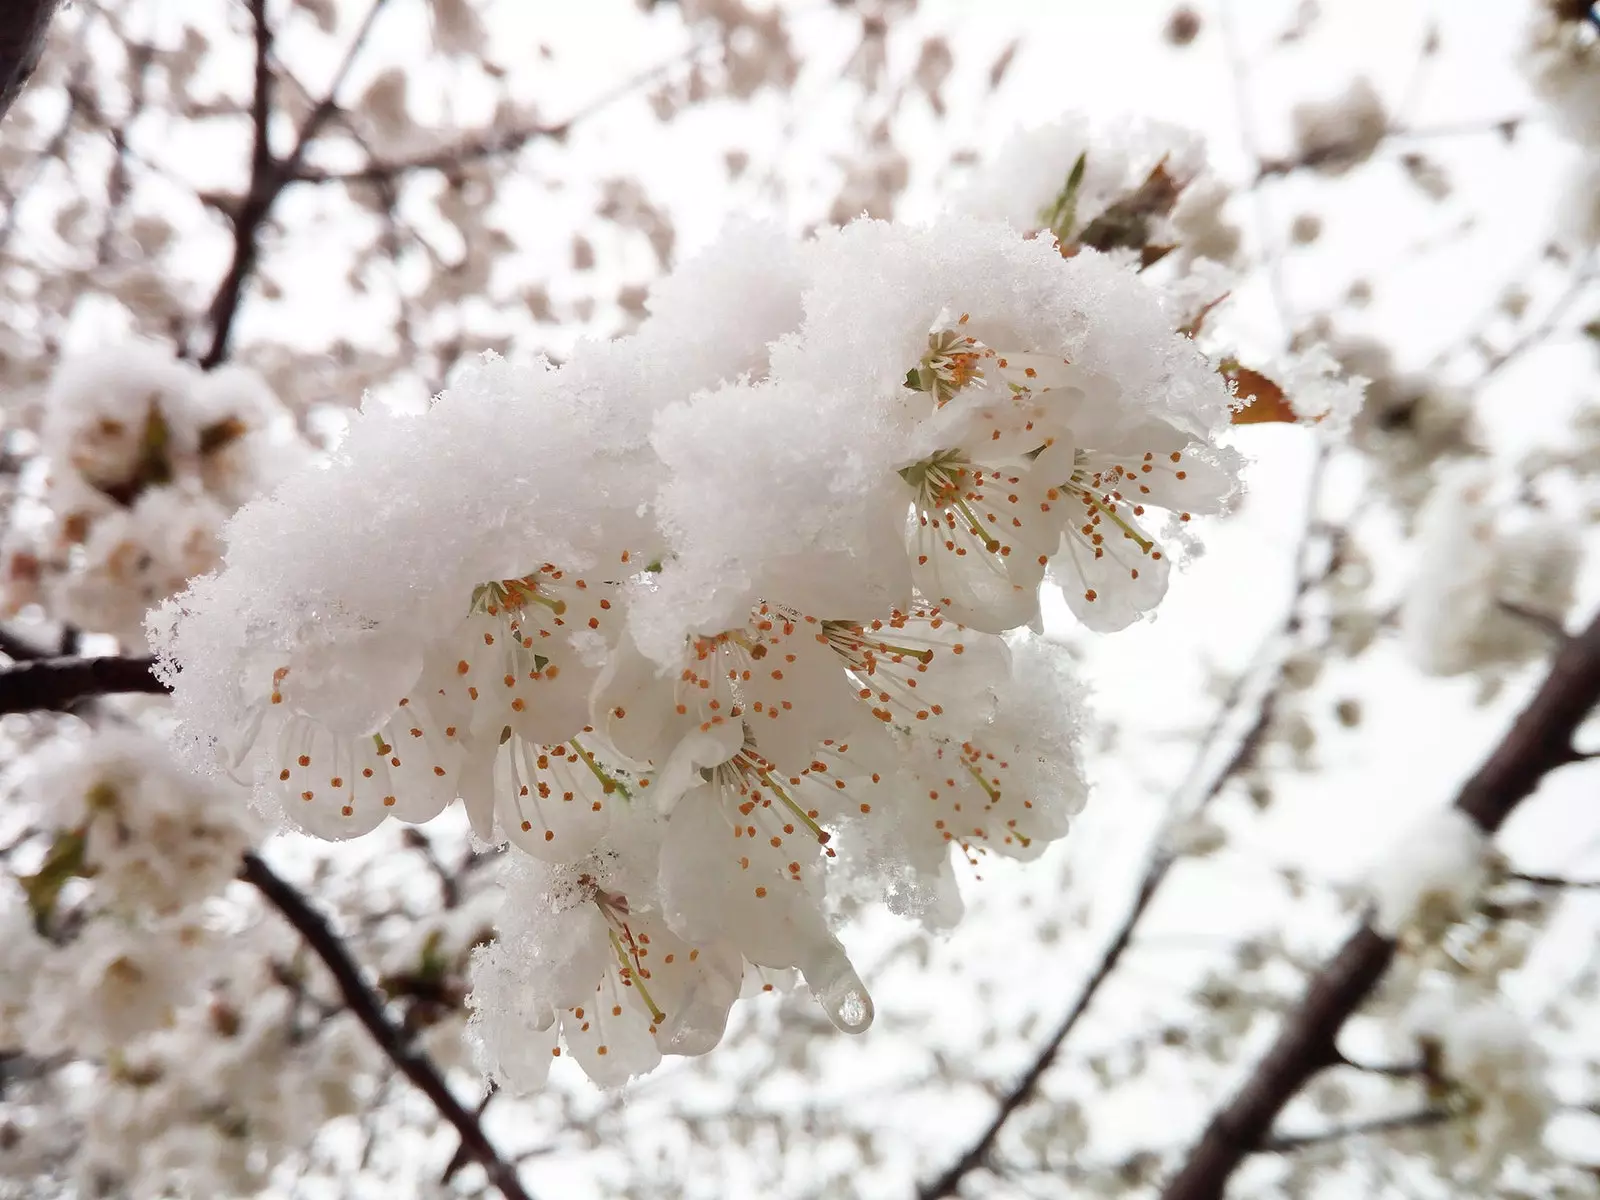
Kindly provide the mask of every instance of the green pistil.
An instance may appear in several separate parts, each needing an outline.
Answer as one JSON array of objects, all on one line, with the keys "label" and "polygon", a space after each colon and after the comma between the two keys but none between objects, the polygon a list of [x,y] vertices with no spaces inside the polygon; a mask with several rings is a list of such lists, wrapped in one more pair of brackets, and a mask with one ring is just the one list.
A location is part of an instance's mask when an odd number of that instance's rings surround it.
[{"label": "green pistil", "polygon": [[653,1020],[658,1023],[664,1021],[666,1015],[654,1002],[643,979],[643,970],[638,963],[630,959],[615,931],[607,930],[610,941],[616,953],[621,967],[649,1008]]},{"label": "green pistil", "polygon": [[771,776],[767,771],[757,771],[758,777],[789,810],[815,835],[819,842],[826,843],[830,837],[787,793]]},{"label": "green pistil", "polygon": [[570,737],[567,742],[588,768],[602,784],[605,794],[617,793],[624,799],[631,799],[631,794],[624,784],[601,768],[594,756],[579,743],[576,737]]},{"label": "green pistil", "polygon": [[984,790],[989,797],[991,802],[999,802],[1001,791],[992,785],[977,766],[969,763],[966,767],[968,771]]},{"label": "green pistil", "polygon": [[491,581],[474,588],[469,611],[478,612],[487,611],[490,607],[516,609],[531,601],[548,608],[555,615],[559,616],[565,613],[567,606],[564,601],[547,596],[540,592],[535,578],[531,576],[523,579],[504,581]]}]

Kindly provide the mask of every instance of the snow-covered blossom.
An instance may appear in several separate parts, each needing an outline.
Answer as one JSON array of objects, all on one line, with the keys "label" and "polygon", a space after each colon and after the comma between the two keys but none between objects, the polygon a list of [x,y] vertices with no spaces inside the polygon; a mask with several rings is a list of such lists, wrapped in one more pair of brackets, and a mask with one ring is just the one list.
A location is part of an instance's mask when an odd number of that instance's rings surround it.
[{"label": "snow-covered blossom", "polygon": [[1300,350],[1288,353],[1262,366],[1262,372],[1281,388],[1285,398],[1298,418],[1319,423],[1331,433],[1340,433],[1348,429],[1362,405],[1368,380],[1356,375],[1350,375],[1325,345],[1313,344]]},{"label": "snow-covered blossom", "polygon": [[290,985],[294,971],[278,957],[280,939],[272,925],[257,923],[238,931],[230,941],[238,953],[207,958],[217,977],[209,990],[198,987],[161,1028],[126,1042],[101,1067],[73,1108],[82,1128],[74,1165],[81,1178],[125,1196],[154,1199],[175,1195],[250,1194],[266,1186],[273,1168],[289,1152],[309,1145],[331,1119],[356,1111],[374,1089],[382,1055],[352,1015],[344,1013],[316,1018],[314,1007]]},{"label": "snow-covered blossom", "polygon": [[1458,808],[1446,807],[1425,817],[1399,837],[1389,851],[1374,865],[1367,877],[1367,888],[1374,904],[1373,927],[1387,937],[1398,937],[1404,929],[1414,924],[1433,929],[1462,917],[1482,887],[1487,873],[1488,838],[1475,822]]},{"label": "snow-covered blossom", "polygon": [[1071,114],[1015,135],[1002,144],[991,160],[980,165],[967,189],[954,198],[954,209],[980,218],[1005,221],[1022,231],[1053,227],[1051,209],[1073,175],[1080,156],[1083,161],[1076,196],[1074,230],[1086,225],[1117,201],[1135,191],[1159,165],[1173,179],[1186,183],[1198,176],[1205,164],[1203,145],[1197,136],[1178,127],[1154,121],[1129,121],[1106,128],[1097,128],[1082,116]]},{"label": "snow-covered blossom", "polygon": [[1518,512],[1479,466],[1467,464],[1445,475],[1418,516],[1416,572],[1405,597],[1400,616],[1401,635],[1411,659],[1431,674],[1450,675],[1514,666],[1549,648],[1548,624],[1560,624],[1571,604],[1581,553],[1574,524],[1540,512]]},{"label": "snow-covered blossom", "polygon": [[745,226],[664,281],[635,335],[580,347],[558,371],[489,360],[463,368],[428,410],[404,415],[373,407],[355,419],[331,467],[301,473],[231,521],[226,569],[201,579],[151,620],[193,761],[250,779],[260,802],[319,837],[359,836],[388,818],[425,822],[459,797],[480,839],[510,841],[518,853],[496,939],[475,964],[475,1022],[487,1069],[519,1087],[536,1086],[561,1045],[600,1083],[620,1083],[671,1054],[702,1053],[716,1043],[748,969],[798,972],[840,1029],[865,1029],[873,1007],[835,928],[839,897],[878,893],[894,910],[942,922],[958,913],[951,851],[1032,857],[1065,832],[1085,793],[1077,756],[1079,694],[1056,651],[1012,632],[1038,620],[1040,585],[1050,581],[1089,629],[1118,630],[1156,608],[1193,516],[1223,511],[1239,488],[1240,458],[1218,442],[1234,403],[1225,383],[1137,274],[1089,248],[1071,258],[1009,226],[951,217],[919,230],[863,220],[795,246],[767,227]]}]

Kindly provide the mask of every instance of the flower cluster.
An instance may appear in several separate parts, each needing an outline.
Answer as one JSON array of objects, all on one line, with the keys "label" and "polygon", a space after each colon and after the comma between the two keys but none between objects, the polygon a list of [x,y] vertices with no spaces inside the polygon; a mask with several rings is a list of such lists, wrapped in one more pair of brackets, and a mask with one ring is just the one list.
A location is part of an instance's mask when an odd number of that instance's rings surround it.
[{"label": "flower cluster", "polygon": [[73,1049],[98,1054],[120,1047],[134,1037],[163,1025],[195,989],[195,965],[219,943],[204,906],[233,880],[240,855],[257,835],[256,822],[210,783],[178,768],[161,740],[139,730],[125,729],[57,740],[23,762],[14,777],[15,803],[44,817],[46,841],[38,850],[36,868],[20,877],[24,895],[5,899],[15,948],[32,969],[18,973],[5,1007],[9,1037],[31,1053],[46,1055]]},{"label": "flower cluster", "polygon": [[221,559],[221,525],[238,506],[267,490],[302,462],[309,451],[287,410],[253,371],[232,365],[207,374],[152,343],[134,342],[63,362],[43,397],[37,473],[24,484],[24,503],[13,506],[1,548],[4,607],[12,614],[35,602],[83,630],[110,634],[130,646],[142,646],[144,614]]},{"label": "flower cluster", "polygon": [[19,886],[0,891],[0,934],[10,955],[0,985],[0,1042],[13,1062],[3,1110],[7,1151],[0,1186],[52,1177],[85,1193],[156,1197],[184,1194],[247,1194],[262,1189],[282,1156],[310,1144],[328,1120],[357,1110],[377,1071],[378,1051],[353,1017],[336,1006],[337,992],[289,928],[271,916],[250,918],[232,893],[241,854],[262,832],[237,796],[177,766],[164,740],[132,725],[55,739],[21,762],[7,778],[9,808],[30,818],[36,832],[11,848]]},{"label": "flower cluster", "polygon": [[1400,610],[1400,631],[1409,656],[1424,672],[1440,675],[1505,672],[1543,653],[1548,646],[1551,628],[1559,628],[1572,603],[1582,549],[1573,522],[1550,512],[1519,509],[1509,487],[1497,487],[1482,463],[1466,463],[1444,472],[1417,520],[1417,569]]},{"label": "flower cluster", "polygon": [[328,468],[304,472],[231,523],[227,562],[151,619],[190,752],[252,781],[261,800],[313,835],[358,836],[390,817],[422,823],[459,798],[478,836],[516,851],[498,940],[476,963],[475,1019],[486,1065],[510,1085],[535,1086],[562,1044],[599,1082],[621,1082],[670,1054],[698,1054],[716,1044],[747,972],[797,969],[840,1029],[864,1030],[873,1007],[836,934],[837,900],[869,878],[891,908],[939,923],[957,916],[952,860],[992,853],[1027,859],[1061,836],[1085,797],[1077,750],[1080,691],[1050,643],[1033,638],[1046,585],[1089,630],[1119,630],[1157,607],[1196,516],[1222,511],[1238,489],[1239,457],[1216,441],[1233,412],[1229,387],[1136,272],[1088,248],[1071,257],[1008,226],[952,217],[919,229],[863,220],[797,245],[769,228],[738,227],[655,289],[649,318],[630,338],[581,346],[561,368],[519,368],[492,357],[463,369],[426,413],[364,412]]}]

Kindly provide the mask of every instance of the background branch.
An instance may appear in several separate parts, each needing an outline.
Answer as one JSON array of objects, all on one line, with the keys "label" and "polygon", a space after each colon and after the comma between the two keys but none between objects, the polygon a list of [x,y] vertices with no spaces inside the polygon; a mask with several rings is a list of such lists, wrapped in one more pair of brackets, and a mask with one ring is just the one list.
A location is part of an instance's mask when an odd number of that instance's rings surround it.
[{"label": "background branch", "polygon": [[390,1060],[430,1101],[459,1134],[462,1155],[479,1163],[506,1200],[531,1200],[512,1165],[502,1158],[486,1135],[476,1114],[464,1107],[452,1093],[435,1063],[411,1044],[411,1039],[389,1016],[342,941],[325,919],[292,884],[279,877],[257,854],[245,854],[240,876],[253,885],[290,922],[333,975],[344,1001]]},{"label": "background branch", "polygon": [[308,148],[337,108],[337,94],[387,0],[375,0],[354,36],[328,88],[300,126],[291,152],[281,162],[272,155],[269,137],[272,109],[273,74],[271,65],[273,34],[265,14],[265,0],[251,0],[250,8],[254,24],[255,62],[251,112],[253,139],[249,188],[241,205],[233,215],[234,241],[232,259],[208,310],[212,333],[211,345],[199,362],[207,371],[221,364],[228,355],[233,326],[247,285],[259,262],[261,233],[282,191],[295,179]]},{"label": "background branch", "polygon": [[[63,710],[84,699],[96,696],[123,693],[163,694],[169,689],[150,672],[154,660],[150,656],[128,657],[107,656],[90,658],[44,657],[18,662],[0,669],[0,714],[45,710]],[[20,651],[21,644],[13,644]]]},{"label": "background branch", "polygon": [[[1341,1060],[1334,1042],[1341,1027],[1384,975],[1395,953],[1395,943],[1364,923],[1313,980],[1300,1006],[1288,1019],[1273,1046],[1224,1109],[1214,1116],[1183,1167],[1162,1192],[1163,1200],[1221,1200],[1226,1183],[1243,1158],[1267,1145],[1272,1124],[1281,1110],[1316,1072]],[[1581,633],[1564,642],[1545,680],[1496,749],[1459,792],[1454,805],[1487,834],[1494,834],[1521,801],[1533,793],[1546,774],[1574,760],[1572,741],[1575,730],[1600,699],[1600,615]]]},{"label": "background branch", "polygon": [[0,9],[0,120],[5,115],[33,73],[43,52],[49,23],[57,8],[59,0],[8,0]]}]

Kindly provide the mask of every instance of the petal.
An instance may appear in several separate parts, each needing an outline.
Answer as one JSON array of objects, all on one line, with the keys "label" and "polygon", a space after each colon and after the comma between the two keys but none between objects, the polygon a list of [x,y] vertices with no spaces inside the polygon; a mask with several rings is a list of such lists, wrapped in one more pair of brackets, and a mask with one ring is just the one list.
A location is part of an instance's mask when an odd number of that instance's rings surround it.
[{"label": "petal", "polygon": [[694,943],[728,942],[753,963],[777,967],[799,965],[820,940],[830,940],[822,914],[819,894],[807,885],[816,868],[818,846],[806,830],[759,788],[740,789],[708,782],[690,791],[679,802],[668,821],[661,854],[660,882],[663,908],[674,929]]},{"label": "petal", "polygon": [[515,734],[499,747],[494,766],[493,785],[501,827],[512,842],[536,858],[569,864],[591,851],[609,826],[609,805],[620,800],[618,780],[576,739],[556,746],[539,746]]},{"label": "petal", "polygon": [[1052,562],[1052,579],[1060,586],[1068,606],[1083,625],[1097,632],[1114,632],[1127,627],[1159,604],[1167,589],[1170,565],[1163,551],[1151,541],[1142,543],[1115,531],[1095,542],[1092,535],[1082,535],[1081,528],[1068,531],[1062,540],[1060,552]]},{"label": "petal", "polygon": [[585,1002],[560,1014],[561,1034],[566,1047],[595,1085],[613,1088],[653,1069],[662,1059],[651,1030],[651,1016],[643,1007],[637,990],[611,970],[606,970]]}]

